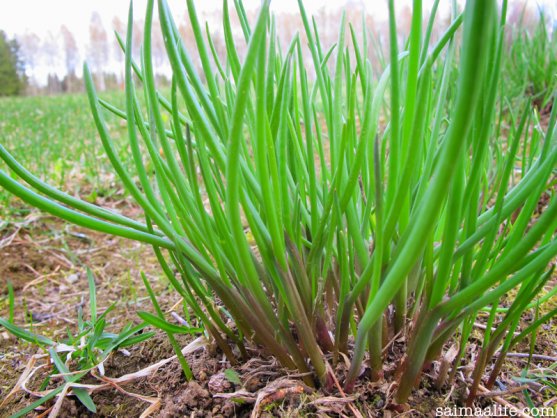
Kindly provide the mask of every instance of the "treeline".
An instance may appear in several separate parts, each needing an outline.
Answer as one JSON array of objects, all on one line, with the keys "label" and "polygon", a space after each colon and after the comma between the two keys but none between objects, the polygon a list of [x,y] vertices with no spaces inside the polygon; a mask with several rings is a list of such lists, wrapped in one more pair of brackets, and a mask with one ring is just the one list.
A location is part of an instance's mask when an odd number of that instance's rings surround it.
[{"label": "treeline", "polygon": [[4,31],[0,31],[0,96],[9,96],[22,94],[24,92],[27,82],[25,74],[25,65],[21,56],[20,47],[16,39],[9,39]]},{"label": "treeline", "polygon": [[[90,20],[87,40],[79,39],[67,26],[62,25],[56,33],[49,32],[41,38],[37,33],[29,32],[17,35],[15,41],[18,45],[18,60],[24,64],[22,73],[25,94],[52,94],[78,92],[83,91],[83,82],[81,78],[81,68],[83,60],[87,62],[95,78],[98,90],[106,90],[123,88],[123,67],[124,55],[115,33],[125,37],[126,23],[115,16],[107,26],[98,13],[92,13]],[[351,0],[345,9],[347,21],[353,24],[360,39],[362,35],[363,24],[371,38],[382,44],[388,37],[387,22],[378,23],[365,10],[364,2]],[[339,21],[342,9],[334,10],[321,8],[315,17],[322,43],[329,48],[337,41]],[[275,22],[282,49],[286,49],[297,32],[303,37],[305,33],[298,11],[290,13],[281,12],[275,16]],[[207,22],[205,35],[210,35],[217,55],[222,63],[226,62],[226,49],[224,35],[221,31],[212,28],[221,28],[222,10],[200,13],[200,22]],[[168,83],[171,72],[158,22],[154,22],[152,34],[152,44],[153,60],[157,74],[161,83]],[[176,21],[182,40],[190,53],[199,73],[203,77],[201,65],[196,53],[197,48],[187,12]],[[230,16],[234,39],[238,52],[241,58],[247,46],[237,15],[231,10]],[[144,22],[137,17],[133,24],[132,54],[139,63],[140,50],[143,39]],[[369,55],[373,61],[382,62],[382,57],[376,55],[376,45],[369,41]],[[401,27],[410,27],[410,8],[401,14]],[[248,11],[248,21],[255,21],[256,11]],[[310,59],[309,50],[305,50],[306,58]],[[405,37],[401,32],[401,40]],[[303,39],[304,46],[307,40]]]},{"label": "treeline", "polygon": [[[107,26],[98,13],[93,13],[90,19],[87,40],[77,39],[67,26],[62,25],[56,33],[49,33],[42,38],[31,32],[17,35],[15,39],[8,40],[3,33],[0,42],[0,95],[13,94],[52,94],[78,92],[83,91],[83,82],[81,78],[81,68],[83,60],[87,62],[95,78],[99,90],[123,89],[123,67],[124,55],[114,32],[125,38],[126,23],[115,16]],[[347,21],[352,24],[361,43],[364,24],[368,35],[368,57],[376,69],[385,67],[385,58],[380,50],[388,50],[388,25],[386,21],[376,19],[365,10],[364,2],[351,0],[345,7]],[[315,16],[321,42],[329,48],[337,42],[339,21],[342,11],[321,8]],[[297,32],[304,38],[304,32],[298,11],[291,13],[280,13],[275,16],[275,22],[282,49],[286,49]],[[161,84],[167,83],[171,73],[158,23],[154,22],[152,34],[152,48],[155,70]],[[223,32],[211,29],[221,27],[222,11],[216,10],[200,14],[200,22],[207,22],[206,31],[211,37],[216,53],[221,61],[226,63],[226,49]],[[177,22],[182,39],[201,75],[202,69],[196,53],[197,49],[189,18],[186,12]],[[134,22],[132,48],[135,59],[140,63],[140,50],[143,39],[144,22],[137,18]],[[411,10],[409,6],[400,9],[398,14],[399,42],[403,43],[410,28]],[[535,21],[532,10],[525,15],[525,2],[515,1],[511,10],[509,22]],[[240,22],[235,13],[231,11],[233,33],[239,54],[243,55],[246,45]],[[449,15],[438,17],[431,42],[435,42],[449,22]],[[8,66],[2,52],[2,43],[6,44],[12,68],[10,80],[3,78],[4,67]],[[248,11],[248,20],[254,21],[256,11]],[[424,27],[427,23],[429,11],[424,9]],[[347,29],[346,42],[352,42]],[[310,59],[309,50],[305,50],[306,58]],[[306,38],[301,44],[306,45]]]}]

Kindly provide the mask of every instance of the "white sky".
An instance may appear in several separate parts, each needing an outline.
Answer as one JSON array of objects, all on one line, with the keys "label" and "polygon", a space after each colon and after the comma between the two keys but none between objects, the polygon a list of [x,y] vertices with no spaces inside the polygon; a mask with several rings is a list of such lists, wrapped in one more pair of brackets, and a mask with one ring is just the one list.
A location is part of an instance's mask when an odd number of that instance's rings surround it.
[{"label": "white sky", "polygon": [[[109,26],[114,16],[118,16],[125,22],[129,5],[128,0],[0,0],[0,4],[4,2],[0,16],[0,28],[10,35],[28,30],[40,35],[49,31],[57,32],[61,25],[65,24],[78,38],[82,37],[87,38],[90,18],[93,11],[98,11],[103,19],[104,26]],[[324,6],[337,7],[345,4],[347,0],[305,0],[304,4],[310,13]],[[274,0],[271,5],[275,11],[292,10],[297,10],[297,0]],[[196,2],[198,11],[218,9],[222,7],[222,0],[203,0]],[[186,9],[186,0],[167,0],[175,16],[182,16]],[[134,9],[138,17],[142,15],[146,4],[146,0],[134,0]],[[255,8],[260,4],[260,0],[244,0],[245,9]],[[382,7],[370,7],[379,11],[385,10],[382,0],[369,0],[364,3],[375,4]],[[229,5],[233,5],[233,1],[229,0]]]},{"label": "white sky", "polygon": [[[45,39],[50,32],[54,37],[58,36],[61,25],[66,25],[75,37],[82,56],[89,38],[89,25],[92,13],[96,10],[100,15],[111,40],[112,20],[117,15],[124,23],[127,18],[129,0],[0,0],[0,30],[4,30],[10,37],[27,32],[36,33],[41,39]],[[348,2],[363,4],[367,11],[373,15],[376,20],[382,20],[386,18],[387,10],[387,0],[304,0],[305,7],[310,14],[323,7],[331,9],[337,9]],[[288,11],[298,12],[297,0],[273,0],[271,4],[275,12]],[[222,8],[222,0],[196,0],[198,13]],[[521,0],[534,7],[538,4],[543,4],[557,20],[557,0]],[[183,16],[186,11],[186,0],[167,0],[176,18]],[[142,18],[147,0],[133,0],[135,13],[138,18]],[[253,9],[257,7],[261,0],[244,0],[245,9]],[[411,0],[395,0],[398,9],[412,2]],[[433,0],[424,0],[424,9],[428,9]],[[64,72],[62,62],[56,72],[60,74]],[[450,4],[449,0],[442,0],[441,5],[446,7]],[[229,0],[229,4],[232,8],[233,0]]]},{"label": "white sky", "polygon": [[[57,32],[63,23],[80,38],[87,38],[90,17],[93,11],[98,11],[103,19],[104,24],[108,27],[113,17],[118,16],[125,22],[129,3],[128,0],[0,0],[1,9],[0,18],[0,28],[10,35],[31,31],[41,35],[49,31]],[[303,0],[309,13],[322,7],[337,8],[345,4],[351,0]],[[364,4],[367,10],[376,15],[385,16],[387,9],[385,0],[352,0],[353,2]],[[273,9],[278,12],[285,10],[297,11],[297,0],[273,0],[271,4]],[[217,9],[222,6],[222,0],[202,0],[197,2],[198,11]],[[181,16],[186,9],[186,0],[167,0],[176,16]],[[553,10],[553,15],[557,17],[557,0],[524,0],[533,5],[542,4],[546,7]],[[137,14],[141,14],[146,4],[146,0],[134,0],[134,8]],[[256,8],[261,0],[243,0],[247,9]],[[397,6],[402,6],[412,2],[409,0],[396,0]],[[449,4],[449,0],[443,0],[441,4]],[[424,4],[432,4],[431,0],[426,0]],[[230,0],[229,5],[234,3]]]},{"label": "white sky", "polygon": [[[41,40],[54,36],[60,44],[59,32],[62,25],[67,26],[74,36],[78,45],[81,61],[85,58],[89,36],[89,25],[93,12],[98,12],[109,37],[109,41],[112,42],[112,20],[116,15],[125,23],[127,19],[129,0],[0,0],[0,30],[4,31],[11,37],[29,32],[37,34]],[[65,65],[61,61],[54,65],[51,61],[48,66],[44,63],[37,63],[33,77],[41,84],[46,83],[46,77],[49,72],[54,72],[61,76],[65,73]],[[314,12],[323,6],[337,8],[351,0],[304,0],[308,13]],[[196,7],[199,14],[222,8],[222,0],[196,0]],[[298,10],[297,0],[272,0],[272,7],[275,12]],[[185,0],[167,0],[172,12],[177,20],[186,14],[187,9]],[[139,20],[143,18],[147,0],[133,0],[135,17]],[[256,9],[262,0],[243,0],[246,10]],[[234,0],[229,0],[229,7],[233,8]],[[380,2],[372,0],[371,4]]]}]

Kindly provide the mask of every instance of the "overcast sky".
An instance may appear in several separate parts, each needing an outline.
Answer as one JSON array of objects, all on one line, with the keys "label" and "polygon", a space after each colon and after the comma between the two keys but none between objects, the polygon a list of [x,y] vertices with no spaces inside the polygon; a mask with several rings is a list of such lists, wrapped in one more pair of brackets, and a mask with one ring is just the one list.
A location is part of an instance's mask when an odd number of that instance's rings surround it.
[{"label": "overcast sky", "polygon": [[[10,37],[26,33],[35,33],[43,40],[49,35],[58,38],[61,25],[65,25],[74,35],[82,55],[86,48],[89,38],[89,26],[93,12],[98,12],[111,40],[112,21],[115,16],[119,17],[122,21],[126,22],[129,0],[0,0],[2,7],[0,15],[0,30],[4,30]],[[321,7],[337,10],[348,2],[355,3],[372,15],[377,22],[387,18],[387,0],[303,0],[309,14],[317,12]],[[273,0],[271,4],[274,11],[279,13],[283,11],[298,12],[297,0]],[[532,8],[541,3],[557,20],[557,0],[513,0],[527,3]],[[201,14],[205,11],[209,12],[222,7],[222,0],[196,0],[196,6]],[[173,13],[177,20],[183,16],[186,11],[186,0],[167,0]],[[147,0],[134,0],[134,10],[138,19],[142,18]],[[256,9],[261,0],[244,0],[246,9]],[[410,4],[412,0],[394,0],[398,10]],[[434,0],[424,0],[424,11],[428,10]],[[441,9],[448,10],[449,0],[441,0]],[[59,74],[64,71],[63,66],[58,69],[48,69]],[[233,0],[229,0],[229,4],[233,5]],[[465,0],[458,0],[461,4]]]},{"label": "overcast sky", "polygon": [[[103,19],[105,26],[109,27],[113,17],[118,16],[125,21],[129,4],[128,0],[2,0],[2,11],[0,15],[0,28],[10,35],[27,31],[34,32],[41,36],[49,31],[57,32],[62,24],[66,25],[71,31],[75,33],[78,40],[87,39],[89,22],[93,11],[98,11]],[[304,0],[305,5],[309,12],[315,11],[321,7],[337,8],[351,0]],[[364,4],[367,10],[380,18],[385,16],[387,8],[385,0],[351,1]],[[297,11],[297,0],[275,0],[270,3],[275,11]],[[217,9],[222,6],[222,0],[203,0],[197,2],[199,11]],[[185,10],[185,0],[167,0],[176,16],[182,16]],[[525,0],[532,5],[543,4],[552,9],[557,17],[557,0]],[[134,8],[137,14],[142,14],[146,4],[146,0],[134,0]],[[247,8],[255,8],[261,0],[243,0]],[[400,7],[411,2],[409,0],[398,0],[394,2]],[[442,0],[440,4],[450,4],[449,0]],[[424,4],[432,4],[431,0],[426,0]]]},{"label": "overcast sky", "polygon": [[[124,21],[126,17],[129,4],[128,0],[3,0],[4,5],[0,14],[0,28],[11,34],[24,32],[28,30],[40,34],[50,31],[58,31],[59,27],[64,24],[77,34],[87,34],[91,14],[95,11],[99,12],[106,26],[108,26],[114,16],[118,16]],[[305,0],[304,3],[309,12],[314,11],[321,7],[339,7],[347,2],[340,0]],[[271,2],[274,11],[297,10],[297,0],[276,0]],[[222,7],[222,0],[196,0],[198,11],[218,9]],[[182,16],[186,9],[186,0],[167,0],[172,10],[176,16]],[[369,0],[361,3],[368,3],[366,8],[376,9],[379,13],[385,8],[382,0]],[[142,14],[146,4],[146,0],[134,0],[134,9],[136,14]],[[261,0],[244,0],[244,4],[247,9],[255,9]],[[399,0],[398,3],[405,3],[405,0]],[[228,4],[233,4],[232,0]]]}]

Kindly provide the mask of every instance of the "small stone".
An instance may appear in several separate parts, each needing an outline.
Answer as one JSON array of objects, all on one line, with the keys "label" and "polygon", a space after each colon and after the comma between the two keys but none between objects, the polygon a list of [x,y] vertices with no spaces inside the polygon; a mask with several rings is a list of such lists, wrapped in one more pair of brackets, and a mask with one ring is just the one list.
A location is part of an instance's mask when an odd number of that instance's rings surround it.
[{"label": "small stone", "polygon": [[78,281],[79,279],[79,275],[74,273],[75,274],[70,274],[66,279],[68,283],[72,284]]},{"label": "small stone", "polygon": [[219,373],[212,376],[209,380],[208,384],[208,388],[211,393],[221,393],[226,391],[232,388],[232,384],[230,382],[226,377],[224,373]]}]

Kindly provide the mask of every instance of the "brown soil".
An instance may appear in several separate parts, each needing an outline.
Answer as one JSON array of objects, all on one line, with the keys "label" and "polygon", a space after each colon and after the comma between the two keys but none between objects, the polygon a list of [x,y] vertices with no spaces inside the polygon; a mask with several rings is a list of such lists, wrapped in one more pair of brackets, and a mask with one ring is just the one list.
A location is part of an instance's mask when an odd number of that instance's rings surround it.
[{"label": "brown soil", "polygon": [[[393,407],[394,375],[405,348],[405,340],[399,339],[392,344],[386,354],[385,381],[371,382],[363,376],[353,395],[345,395],[334,386],[317,391],[308,390],[297,376],[290,376],[271,359],[255,355],[250,361],[234,369],[239,380],[228,378],[225,372],[231,368],[219,351],[210,346],[186,356],[196,379],[186,383],[177,361],[170,362],[148,376],[123,385],[94,392],[92,396],[100,417],[138,417],[151,405],[129,394],[160,398],[160,408],[151,416],[164,417],[213,417],[250,416],[259,397],[257,416],[355,416],[358,412],[363,416],[434,416],[435,408],[455,405],[462,402],[477,349],[471,346],[461,372],[453,385],[436,389],[435,380],[438,364],[425,371],[419,387],[415,390],[406,408]],[[7,316],[8,304],[5,290],[7,281],[13,282],[16,294],[15,322],[19,324],[32,324],[35,332],[51,337],[63,338],[67,328],[75,328],[77,308],[81,306],[87,315],[88,290],[85,269],[88,265],[97,277],[97,298],[100,312],[116,301],[116,308],[109,317],[110,330],[120,329],[126,322],[137,322],[136,310],[152,310],[140,278],[140,271],[146,272],[166,309],[179,301],[160,277],[159,270],[151,250],[146,246],[66,225],[52,218],[32,214],[18,224],[12,224],[0,232],[0,316]],[[172,356],[173,351],[165,335],[158,334],[151,339],[128,349],[130,353],[116,352],[105,364],[106,376],[116,377],[135,372]],[[37,349],[0,330],[0,403],[13,388],[31,356],[37,353]],[[536,353],[555,356],[557,320],[554,320],[540,329],[535,348]],[[514,357],[508,359],[504,371],[499,380],[500,388],[512,388],[519,384],[512,380],[524,369],[527,359]],[[0,417],[6,417],[20,410],[36,399],[20,391],[0,411]],[[93,416],[74,397],[67,397],[59,417]],[[552,402],[557,395],[533,385],[529,392],[535,403]],[[517,406],[526,405],[521,392],[500,396]],[[544,360],[535,360],[532,366],[535,370],[544,370],[552,364]],[[485,407],[493,402],[492,398],[479,396],[477,404]],[[529,346],[527,341],[513,351],[528,354]],[[335,373],[340,377],[346,373],[346,365],[340,362]],[[28,386],[36,389],[41,384],[40,374]],[[184,337],[178,341],[184,347],[193,337]],[[89,376],[84,382],[98,384],[98,380]],[[133,214],[133,207],[124,208]],[[531,319],[525,317],[524,326]]]}]

